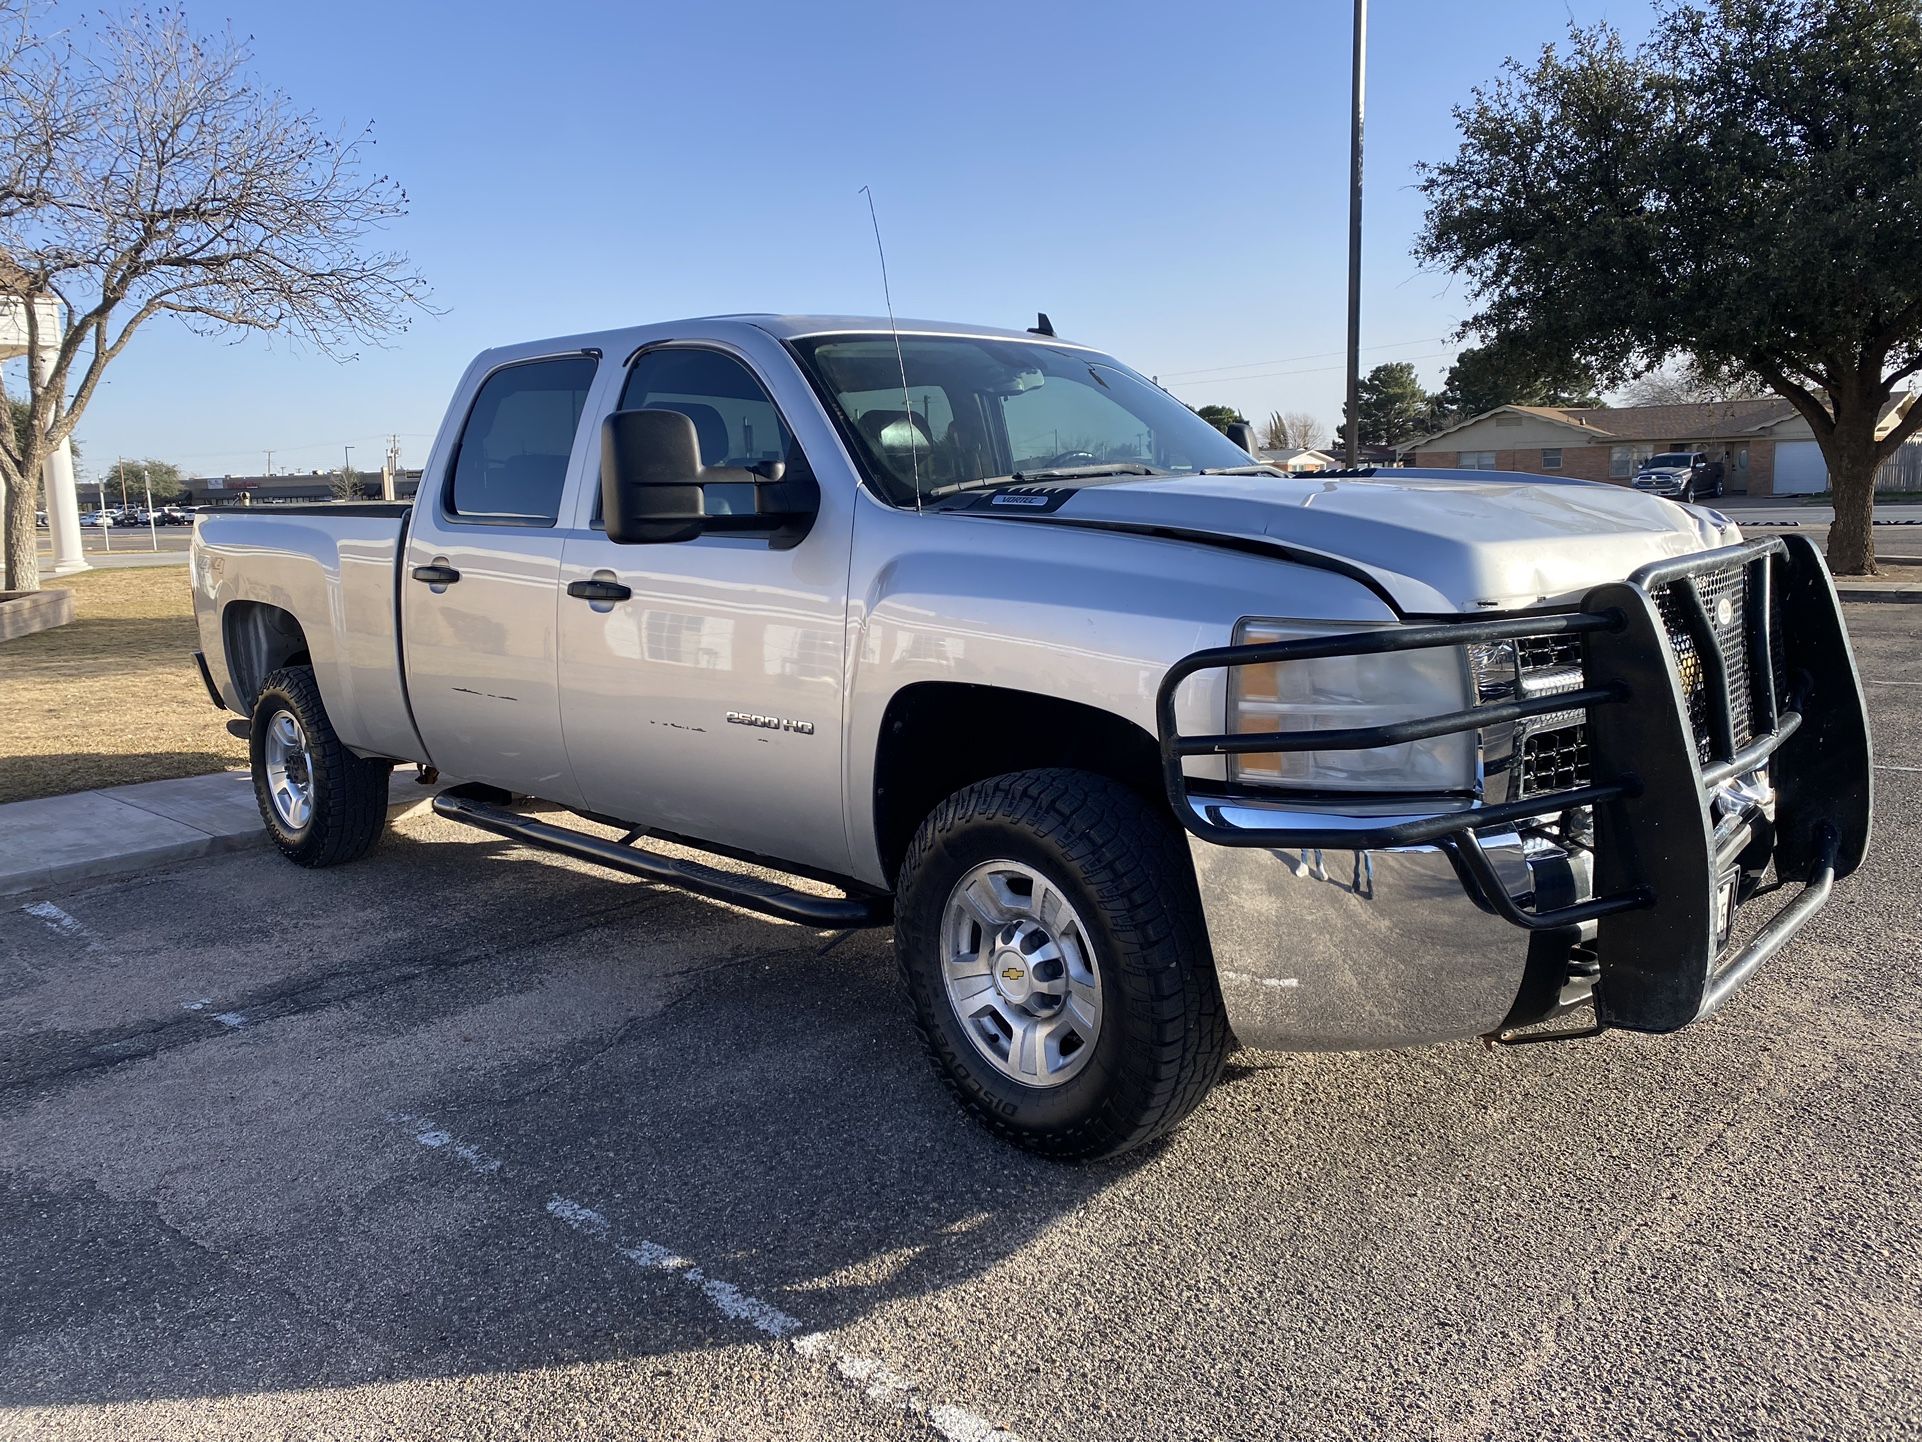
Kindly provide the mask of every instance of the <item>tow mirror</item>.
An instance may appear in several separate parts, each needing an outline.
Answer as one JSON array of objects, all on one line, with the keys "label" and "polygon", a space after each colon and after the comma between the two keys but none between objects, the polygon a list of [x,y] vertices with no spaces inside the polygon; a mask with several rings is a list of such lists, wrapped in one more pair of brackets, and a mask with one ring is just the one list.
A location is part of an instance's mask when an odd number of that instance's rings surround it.
[{"label": "tow mirror", "polygon": [[[601,455],[602,516],[608,538],[623,545],[688,541],[708,531],[768,533],[775,548],[794,545],[806,534],[818,510],[819,490],[811,475],[793,473],[781,462],[762,463],[753,469],[702,465],[697,428],[692,418],[678,411],[647,409],[612,413],[603,423]],[[728,487],[731,501],[710,512],[707,487]],[[744,505],[734,497],[752,498]]]},{"label": "tow mirror", "polygon": [[1254,426],[1247,421],[1232,421],[1227,424],[1225,432],[1228,438],[1251,456],[1257,455],[1258,442]]}]

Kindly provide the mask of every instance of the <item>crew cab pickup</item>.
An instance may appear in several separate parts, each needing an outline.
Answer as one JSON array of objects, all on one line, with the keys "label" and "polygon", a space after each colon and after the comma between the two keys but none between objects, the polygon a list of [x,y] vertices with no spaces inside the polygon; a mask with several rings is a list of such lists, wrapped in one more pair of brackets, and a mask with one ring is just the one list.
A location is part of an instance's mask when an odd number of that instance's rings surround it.
[{"label": "crew cab pickup", "polygon": [[1231,1046],[1302,1051],[1672,1031],[1709,1014],[1789,938],[1863,858],[1871,823],[1869,742],[1854,661],[1826,567],[1803,537],[1747,541],[1717,512],[1570,478],[1388,469],[1292,476],[1260,465],[1163,390],[1100,351],[1042,332],[847,318],[744,316],[645,326],[489,350],[461,379],[412,502],[201,509],[191,557],[203,673],[216,704],[247,717],[260,811],[282,853],[308,867],[354,860],[378,839],[392,765],[410,761],[458,781],[432,803],[451,820],[816,929],[890,924],[909,1004],[932,1061],[968,1111],[1014,1142],[1060,1157],[1110,1154],[1166,1132],[1205,1096]]}]

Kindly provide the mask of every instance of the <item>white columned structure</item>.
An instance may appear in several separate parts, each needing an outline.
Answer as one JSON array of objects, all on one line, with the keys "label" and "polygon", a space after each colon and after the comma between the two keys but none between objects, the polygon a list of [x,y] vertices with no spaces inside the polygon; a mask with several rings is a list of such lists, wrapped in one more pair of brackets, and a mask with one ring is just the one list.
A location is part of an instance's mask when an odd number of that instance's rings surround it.
[{"label": "white columned structure", "polygon": [[[91,568],[83,553],[77,493],[70,443],[64,439],[44,464],[42,479],[54,556],[48,574],[65,575]],[[0,295],[0,362],[27,355],[32,348],[27,307],[31,303],[41,344],[29,360],[37,383],[43,382],[53,367],[60,332],[58,303],[52,297],[40,296],[28,301],[16,295]]]}]

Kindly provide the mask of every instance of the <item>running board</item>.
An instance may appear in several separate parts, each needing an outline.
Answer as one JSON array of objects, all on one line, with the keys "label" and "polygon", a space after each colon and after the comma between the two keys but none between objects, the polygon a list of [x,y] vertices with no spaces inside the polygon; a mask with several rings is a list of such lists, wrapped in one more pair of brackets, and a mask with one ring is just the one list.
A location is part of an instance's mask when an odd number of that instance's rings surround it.
[{"label": "running board", "polygon": [[810,927],[835,929],[887,925],[892,917],[892,898],[882,894],[835,897],[815,895],[765,879],[728,872],[690,860],[666,857],[518,814],[456,787],[433,797],[433,811],[446,819],[650,881],[667,885]]}]

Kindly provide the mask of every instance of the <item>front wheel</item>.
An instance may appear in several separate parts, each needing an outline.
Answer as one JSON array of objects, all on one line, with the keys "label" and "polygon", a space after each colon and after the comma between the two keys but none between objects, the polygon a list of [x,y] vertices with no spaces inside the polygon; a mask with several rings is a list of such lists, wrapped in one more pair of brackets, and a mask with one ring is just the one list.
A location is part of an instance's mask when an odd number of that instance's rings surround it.
[{"label": "front wheel", "polygon": [[1027,1149],[1062,1158],[1098,1158],[1141,1145],[1171,1130],[1206,1096],[1227,1056],[1229,1034],[1186,850],[1172,824],[1129,789],[1103,776],[1068,770],[1036,770],[993,778],[956,792],[923,823],[904,862],[897,890],[896,955],[926,1049],[943,1079],[968,1111],[994,1132]]},{"label": "front wheel", "polygon": [[358,757],[337,738],[325,711],[310,667],[282,667],[267,678],[255,702],[250,725],[251,767],[258,808],[276,846],[287,858],[307,867],[326,867],[357,859],[374,846],[385,824],[391,764]]}]

